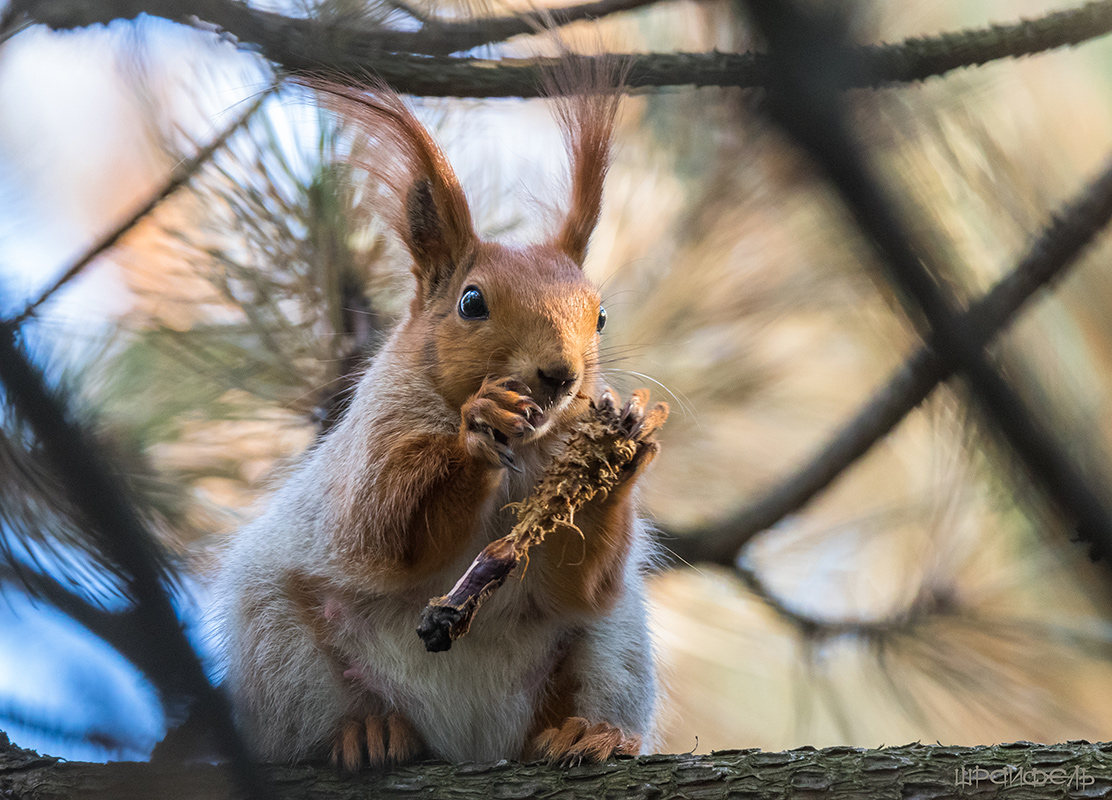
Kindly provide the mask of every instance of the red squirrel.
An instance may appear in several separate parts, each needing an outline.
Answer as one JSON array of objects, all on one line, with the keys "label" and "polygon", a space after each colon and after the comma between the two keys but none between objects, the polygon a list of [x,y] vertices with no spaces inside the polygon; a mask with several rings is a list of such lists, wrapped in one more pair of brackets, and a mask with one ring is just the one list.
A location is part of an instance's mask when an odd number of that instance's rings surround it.
[{"label": "red squirrel", "polygon": [[[574,421],[602,390],[598,347],[607,312],[581,268],[598,219],[619,93],[614,88],[568,96],[556,102],[571,161],[571,202],[561,225],[549,241],[519,247],[479,239],[463,191],[447,159],[402,100],[390,92],[320,85],[334,106],[401,153],[388,164],[398,197],[394,227],[410,254],[417,289],[406,314],[359,381],[348,410],[270,500],[267,510],[232,539],[216,583],[226,655],[226,678],[240,725],[260,759],[290,761],[328,757],[345,769],[409,761],[423,754],[461,762],[533,757],[568,764],[643,752],[653,745],[656,681],[643,578],[651,551],[647,527],[635,510],[635,484],[649,458],[638,462],[616,489],[577,512],[573,529],[550,537],[532,552],[528,569],[512,577],[450,652],[428,653],[415,632],[427,599],[446,593],[483,546],[509,532],[515,520],[509,504],[525,498]],[[644,413],[640,392],[625,410]]]}]

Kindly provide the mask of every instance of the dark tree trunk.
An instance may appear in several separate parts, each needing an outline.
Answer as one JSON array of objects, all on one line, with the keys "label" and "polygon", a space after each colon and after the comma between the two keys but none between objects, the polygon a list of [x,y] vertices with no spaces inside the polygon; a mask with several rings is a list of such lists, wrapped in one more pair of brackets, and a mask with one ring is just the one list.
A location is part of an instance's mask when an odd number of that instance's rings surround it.
[{"label": "dark tree trunk", "polygon": [[[1112,744],[1069,743],[1049,746],[1021,743],[988,747],[905,746],[871,750],[843,747],[770,753],[753,750],[721,751],[706,756],[661,755],[615,760],[602,765],[563,769],[533,764],[502,762],[490,765],[425,763],[347,777],[325,766],[270,766],[262,768],[276,798],[344,800],[357,798],[463,800],[497,800],[533,797],[594,800],[747,800],[799,798],[875,798],[947,800],[957,798],[1112,798]],[[0,797],[22,800],[57,800],[75,798],[111,798],[115,800],[148,800],[231,797],[229,778],[224,768],[205,764],[89,763],[65,762],[14,747],[0,733]]]}]

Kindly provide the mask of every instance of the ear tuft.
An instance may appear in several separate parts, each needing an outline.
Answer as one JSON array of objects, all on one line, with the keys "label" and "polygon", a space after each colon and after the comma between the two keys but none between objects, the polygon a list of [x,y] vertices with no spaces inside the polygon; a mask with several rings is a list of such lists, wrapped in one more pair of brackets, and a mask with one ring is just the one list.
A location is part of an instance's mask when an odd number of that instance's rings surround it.
[{"label": "ear tuft", "polygon": [[563,59],[567,64],[578,65],[555,70],[546,77],[546,91],[554,97],[556,118],[562,128],[570,158],[571,174],[571,195],[568,213],[553,243],[579,265],[583,266],[590,238],[599,220],[602,204],[603,185],[610,162],[612,133],[621,96],[623,80],[628,64],[612,55]]},{"label": "ear tuft", "polygon": [[[391,224],[409,248],[414,259],[413,271],[418,281],[418,299],[423,302],[448,280],[455,269],[466,262],[478,241],[472,225],[470,210],[461,186],[448,161],[429,133],[402,100],[383,83],[374,83],[369,89],[357,88],[319,78],[304,78],[299,81],[320,93],[322,100],[362,132],[369,143],[365,153],[356,156],[358,163],[383,182],[398,198],[394,213],[389,214]],[[393,144],[400,158],[386,155],[380,147]]]}]

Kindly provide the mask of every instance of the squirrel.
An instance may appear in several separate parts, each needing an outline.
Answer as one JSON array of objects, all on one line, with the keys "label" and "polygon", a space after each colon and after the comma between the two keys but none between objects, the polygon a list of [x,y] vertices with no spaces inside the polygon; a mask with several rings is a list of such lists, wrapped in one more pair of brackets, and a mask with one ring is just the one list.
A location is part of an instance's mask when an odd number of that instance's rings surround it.
[{"label": "squirrel", "polygon": [[[530,757],[569,765],[652,748],[657,687],[643,576],[653,555],[647,523],[635,512],[635,486],[650,458],[638,460],[608,496],[595,498],[575,515],[575,527],[550,536],[532,555],[530,565],[490,601],[468,635],[446,653],[427,653],[415,631],[427,599],[447,592],[481,548],[513,527],[512,504],[525,498],[575,420],[602,389],[599,348],[606,317],[598,290],[582,273],[588,243],[599,217],[619,92],[616,88],[565,93],[555,101],[571,161],[571,201],[557,233],[544,243],[516,246],[479,239],[461,185],[441,150],[402,100],[385,87],[366,90],[318,81],[325,101],[402,154],[369,166],[388,176],[397,197],[392,225],[411,255],[416,291],[406,314],[359,379],[348,409],[270,499],[264,513],[232,537],[215,582],[225,656],[225,679],[241,730],[260,759],[288,761],[328,758],[346,770],[411,761],[423,754],[460,762]],[[644,393],[636,393],[622,413],[644,415]]]}]

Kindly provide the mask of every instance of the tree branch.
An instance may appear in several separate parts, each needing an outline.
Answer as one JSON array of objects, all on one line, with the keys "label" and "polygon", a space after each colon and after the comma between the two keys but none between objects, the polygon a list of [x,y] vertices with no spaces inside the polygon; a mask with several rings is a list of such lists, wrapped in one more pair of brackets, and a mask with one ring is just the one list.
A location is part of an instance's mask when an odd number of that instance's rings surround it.
[{"label": "tree branch", "polygon": [[[9,403],[28,424],[45,456],[103,552],[118,567],[127,597],[133,604],[128,615],[149,648],[145,672],[167,702],[187,701],[202,713],[220,744],[220,751],[232,759],[238,784],[246,797],[258,798],[265,796],[247,752],[234,728],[230,711],[223,697],[209,683],[199,661],[186,638],[165,586],[168,575],[165,558],[134,512],[120,486],[84,432],[67,419],[64,408],[49,391],[42,376],[16,344],[13,328],[5,324],[0,325],[0,378]],[[48,593],[57,592],[57,588],[41,583],[35,588]],[[91,620],[93,610],[76,606]]]},{"label": "tree branch", "polygon": [[957,609],[952,594],[925,583],[909,604],[895,611],[873,618],[828,618],[802,611],[774,592],[754,569],[744,564],[735,567],[735,572],[746,589],[782,620],[792,626],[804,640],[815,642],[842,637],[853,637],[878,640],[894,633],[905,633],[918,624],[928,619],[954,613]]},{"label": "tree branch", "polygon": [[[748,506],[726,520],[703,529],[684,532],[667,544],[679,559],[692,562],[701,561],[733,566],[738,552],[754,536],[807,504],[929,396],[935,387],[953,375],[953,369],[937,357],[930,343],[922,345],[904,364],[826,444],[799,469]],[[984,346],[1011,323],[1026,301],[1076,264],[1098,233],[1112,220],[1112,157],[1108,158],[1104,171],[1054,217],[1013,270],[968,309],[964,316],[975,333],[972,346]]]},{"label": "tree branch", "polygon": [[[974,794],[982,800],[1037,797],[1052,800],[1081,796],[1094,800],[1112,797],[1108,770],[1112,746],[1077,741],[1055,745],[1037,745],[1025,742],[987,747],[930,746],[918,744],[877,749],[834,747],[818,750],[809,747],[778,753],[750,749],[719,751],[706,756],[664,755],[617,759],[601,765],[566,769],[526,763],[466,764],[424,763],[349,776],[330,768],[304,765],[264,767],[276,797],[285,800],[379,798],[386,800],[414,800],[431,797],[470,800],[495,797],[559,797],[568,800],[606,798],[694,800],[824,798],[839,800],[867,797],[876,800],[903,800],[910,797],[954,800]],[[190,764],[121,762],[101,764],[60,761],[11,746],[0,733],[0,795],[30,800],[67,800],[71,797],[158,800],[224,796],[228,782],[225,768],[203,763]]]},{"label": "tree branch", "polygon": [[5,584],[19,586],[33,598],[43,601],[68,616],[109,645],[157,685],[165,673],[166,635],[153,636],[143,626],[143,615],[133,607],[117,612],[107,610],[90,601],[46,572],[30,569],[16,569],[12,564],[0,564],[0,588]]},{"label": "tree branch", "polygon": [[184,185],[220,150],[235,131],[246,124],[263,103],[265,99],[276,87],[272,86],[259,94],[240,115],[207,145],[193,156],[177,165],[166,182],[145,202],[117,226],[95,242],[34,300],[28,303],[20,313],[9,321],[9,325],[18,326],[32,316],[58,291],[74,279],[96,258],[117,244],[122,237],[157,208],[162,202]]},{"label": "tree branch", "polygon": [[[471,97],[535,97],[541,95],[541,60],[446,58],[445,53],[458,52],[532,30],[543,15],[429,23],[417,31],[396,31],[295,18],[252,8],[236,0],[12,0],[11,12],[55,28],[74,28],[147,14],[181,22],[203,20],[258,48],[269,59],[293,74],[329,75],[363,85],[374,75],[402,92],[416,95]],[[1112,0],[1101,0],[1031,20],[853,49],[853,56],[864,67],[847,88],[875,87],[892,83],[918,81],[963,67],[1075,45],[1112,32]],[[750,87],[767,85],[770,77],[767,55],[751,53],[733,54],[711,53],[631,54],[627,87],[704,86]],[[653,0],[599,0],[551,12],[556,25],[647,5]],[[570,54],[567,59],[588,59]]]},{"label": "tree branch", "polygon": [[518,35],[586,20],[592,20],[653,4],[661,0],[594,0],[567,7],[520,14],[455,21],[428,20],[416,31],[395,30],[345,21],[329,21],[288,16],[252,7],[239,0],[15,0],[12,5],[13,14],[22,14],[55,28],[77,28],[119,19],[133,19],[141,13],[188,24],[198,19],[208,26],[216,26],[244,41],[258,45],[271,59],[284,64],[288,57],[315,59],[315,71],[334,71],[329,64],[334,59],[350,65],[390,53],[442,56],[500,42]]},{"label": "tree branch", "polygon": [[426,55],[446,55],[504,41],[516,36],[564,26],[579,21],[600,19],[616,13],[636,9],[655,4],[661,0],[594,0],[582,4],[536,12],[452,22],[430,21],[420,31],[413,33],[412,47],[403,47],[399,50]]},{"label": "tree branch", "polygon": [[984,353],[976,326],[956,309],[954,300],[926,266],[927,250],[912,240],[899,202],[872,167],[845,114],[836,86],[858,66],[838,37],[839,21],[803,8],[788,0],[749,0],[749,13],[770,41],[776,82],[769,89],[767,108],[771,116],[813,160],[839,195],[878,255],[892,284],[898,289],[910,317],[919,324],[938,355],[961,372],[991,429],[996,431],[1025,468],[1034,485],[1076,528],[1078,536],[1088,542],[1095,554],[1112,554],[1112,512],[1099,494],[1032,415]]}]

